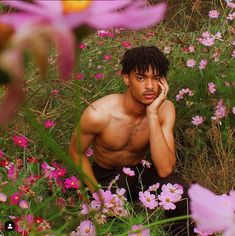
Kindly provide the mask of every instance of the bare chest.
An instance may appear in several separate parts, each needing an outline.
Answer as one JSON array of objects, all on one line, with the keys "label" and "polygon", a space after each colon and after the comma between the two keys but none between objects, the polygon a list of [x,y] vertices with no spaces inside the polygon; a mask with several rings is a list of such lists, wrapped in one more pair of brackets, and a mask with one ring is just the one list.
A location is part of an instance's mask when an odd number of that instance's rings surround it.
[{"label": "bare chest", "polygon": [[136,152],[143,152],[148,147],[149,143],[149,129],[147,121],[147,119],[143,119],[143,120],[135,122],[129,122],[117,120],[115,120],[108,125],[99,137],[97,137],[97,144],[110,151],[126,151],[135,153]]}]

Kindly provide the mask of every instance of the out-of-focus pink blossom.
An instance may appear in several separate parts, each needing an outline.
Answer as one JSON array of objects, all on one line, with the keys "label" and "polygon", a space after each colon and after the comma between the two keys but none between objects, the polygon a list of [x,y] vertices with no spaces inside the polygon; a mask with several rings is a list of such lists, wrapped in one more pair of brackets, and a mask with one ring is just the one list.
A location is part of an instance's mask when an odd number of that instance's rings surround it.
[{"label": "out-of-focus pink blossom", "polygon": [[0,149],[0,158],[4,156],[4,152]]},{"label": "out-of-focus pink blossom", "polygon": [[76,77],[76,80],[83,80],[84,78],[84,74],[78,73]]},{"label": "out-of-focus pink blossom", "polygon": [[227,19],[231,21],[235,19],[235,12],[231,13],[227,16]]},{"label": "out-of-focus pink blossom", "polygon": [[214,114],[214,116],[210,118],[213,120],[220,122],[220,120],[226,116],[227,116],[227,108],[224,104],[223,99],[220,99],[217,104]]},{"label": "out-of-focus pink blossom", "polygon": [[208,232],[200,230],[198,227],[195,227],[194,230],[194,232],[200,236],[209,236],[213,234],[212,232]]},{"label": "out-of-focus pink blossom", "polygon": [[14,144],[15,144],[20,147],[23,148],[27,148],[28,146],[28,142],[26,138],[26,137],[21,135],[21,136],[14,135],[13,138],[13,140]]},{"label": "out-of-focus pink blossom", "polygon": [[232,112],[235,116],[235,107],[232,108]]},{"label": "out-of-focus pink blossom", "polygon": [[112,59],[112,56],[110,55],[104,55],[103,59],[107,61]]},{"label": "out-of-focus pink blossom", "polygon": [[165,54],[169,54],[171,52],[172,48],[169,46],[165,46],[163,50],[163,51]]},{"label": "out-of-focus pink blossom", "polygon": [[158,205],[158,203],[155,195],[150,193],[149,191],[144,191],[146,192],[139,192],[139,199],[143,204],[146,208],[153,209],[155,209]]},{"label": "out-of-focus pink blossom", "polygon": [[84,49],[88,47],[87,46],[85,43],[80,43],[79,46],[80,49]]},{"label": "out-of-focus pink blossom", "polygon": [[29,207],[29,205],[27,201],[25,200],[21,200],[19,203],[19,207],[23,209],[28,209]]},{"label": "out-of-focus pink blossom", "polygon": [[233,55],[231,56],[235,58],[235,50],[233,50],[231,55]]},{"label": "out-of-focus pink blossom", "polygon": [[144,226],[140,224],[138,225],[133,225],[131,228],[132,231],[137,231],[134,233],[129,233],[128,236],[150,236],[150,231],[149,229],[144,227]]},{"label": "out-of-focus pink blossom", "polygon": [[197,126],[201,125],[204,121],[203,117],[201,116],[195,115],[197,116],[192,117],[192,122],[191,120],[192,124],[194,124],[196,126]]},{"label": "out-of-focus pink blossom", "polygon": [[219,13],[216,9],[212,9],[214,10],[210,10],[208,15],[209,15],[210,18],[218,18],[220,14]]},{"label": "out-of-focus pink blossom", "polygon": [[102,73],[98,73],[95,75],[95,79],[102,79],[104,76],[104,74]]},{"label": "out-of-focus pink blossom", "polygon": [[191,45],[188,47],[189,52],[194,52],[195,50],[195,46]]},{"label": "out-of-focus pink blossom", "polygon": [[235,7],[235,3],[234,3],[230,0],[226,0],[227,6],[230,8],[234,9]]},{"label": "out-of-focus pink blossom", "polygon": [[8,170],[8,178],[14,180],[16,180],[18,176],[18,172],[16,168],[15,169],[14,165],[11,165],[9,169]]},{"label": "out-of-focus pink blossom", "polygon": [[[216,233],[223,232],[223,235],[228,236],[233,236],[235,232],[235,226],[234,222],[235,214],[233,208],[225,207],[224,203],[212,192],[205,188],[204,188],[197,184],[193,184],[190,188],[188,192],[189,196],[191,200],[190,205],[191,210],[193,219],[196,221],[197,227],[201,230],[205,232]],[[235,202],[235,192],[231,190],[230,195],[234,204]]]},{"label": "out-of-focus pink blossom", "polygon": [[191,89],[187,88],[182,88],[184,89],[181,89],[176,97],[177,102],[178,101],[183,99],[185,94],[188,94],[188,96],[193,96],[193,91]]},{"label": "out-of-focus pink blossom", "polygon": [[213,82],[209,82],[208,85],[208,91],[212,94],[216,92],[216,86]]},{"label": "out-of-focus pink blossom", "polygon": [[124,171],[122,172],[129,176],[134,176],[135,174],[134,170],[132,170],[128,167],[123,167],[122,171]]},{"label": "out-of-focus pink blossom", "polygon": [[57,124],[53,121],[51,120],[48,120],[44,121],[44,127],[48,129],[53,127]]},{"label": "out-of-focus pink blossom", "polygon": [[51,92],[52,95],[57,96],[58,95],[60,91],[57,89],[52,89]]},{"label": "out-of-focus pink blossom", "polygon": [[7,195],[3,194],[5,193],[0,193],[0,202],[6,202],[7,200]]},{"label": "out-of-focus pink blossom", "polygon": [[206,67],[208,63],[206,59],[202,59],[199,64],[199,69],[202,70],[206,68],[204,67]]},{"label": "out-of-focus pink blossom", "polygon": [[188,59],[186,63],[187,67],[191,67],[191,68],[195,66],[196,65],[196,61],[193,59]]},{"label": "out-of-focus pink blossom", "polygon": [[85,220],[84,222],[83,220],[77,228],[76,231],[72,231],[70,234],[70,236],[94,236],[98,235],[96,233],[96,229],[92,222],[89,220]]},{"label": "out-of-focus pink blossom", "polygon": [[131,43],[126,41],[121,43],[122,46],[127,48],[131,48]]}]

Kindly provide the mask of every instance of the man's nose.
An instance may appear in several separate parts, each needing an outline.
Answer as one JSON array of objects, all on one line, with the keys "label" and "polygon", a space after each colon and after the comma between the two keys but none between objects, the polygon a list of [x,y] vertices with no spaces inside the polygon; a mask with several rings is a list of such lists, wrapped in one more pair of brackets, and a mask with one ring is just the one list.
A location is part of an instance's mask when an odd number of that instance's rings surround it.
[{"label": "man's nose", "polygon": [[153,89],[153,83],[152,79],[146,79],[145,84],[146,89]]}]

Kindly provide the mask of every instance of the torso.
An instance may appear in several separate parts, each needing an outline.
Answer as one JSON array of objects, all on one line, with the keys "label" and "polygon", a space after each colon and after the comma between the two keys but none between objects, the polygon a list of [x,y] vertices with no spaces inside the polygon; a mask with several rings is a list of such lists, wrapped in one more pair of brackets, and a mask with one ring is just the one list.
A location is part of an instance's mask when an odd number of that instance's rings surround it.
[{"label": "torso", "polygon": [[99,165],[105,168],[109,169],[122,166],[133,165],[139,164],[141,160],[145,158],[146,152],[149,146],[149,129],[146,116],[137,119],[132,117],[128,116],[123,109],[122,100],[123,102],[123,94],[114,94],[105,97],[97,101],[93,104],[94,108],[101,109],[105,109],[105,112],[108,112],[109,120],[105,127],[99,135],[96,135],[95,139],[93,143],[94,155],[94,161]]}]

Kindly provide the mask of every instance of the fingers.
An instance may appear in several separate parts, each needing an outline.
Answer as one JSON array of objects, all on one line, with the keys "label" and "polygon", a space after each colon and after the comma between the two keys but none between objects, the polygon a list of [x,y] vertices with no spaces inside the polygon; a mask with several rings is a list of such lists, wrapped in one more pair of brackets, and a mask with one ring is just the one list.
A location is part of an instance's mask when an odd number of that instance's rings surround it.
[{"label": "fingers", "polygon": [[169,87],[167,83],[165,78],[161,78],[158,82],[159,85],[161,90],[161,94],[159,95],[163,94],[165,98],[169,90]]}]

